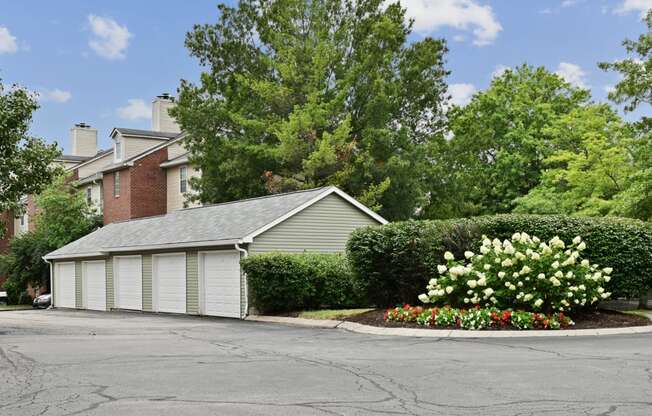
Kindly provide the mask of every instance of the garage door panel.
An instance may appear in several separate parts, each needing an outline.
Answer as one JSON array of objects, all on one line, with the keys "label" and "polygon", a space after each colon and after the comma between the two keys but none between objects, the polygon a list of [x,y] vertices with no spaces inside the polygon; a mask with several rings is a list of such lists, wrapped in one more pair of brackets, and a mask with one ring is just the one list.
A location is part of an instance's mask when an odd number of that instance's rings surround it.
[{"label": "garage door panel", "polygon": [[185,254],[181,253],[180,254],[160,255],[153,256],[153,294],[154,310],[161,312],[182,313],[186,313],[186,263]]},{"label": "garage door panel", "polygon": [[82,269],[84,282],[83,291],[85,303],[84,304],[85,308],[92,310],[106,310],[106,278],[105,261],[98,261],[96,262],[85,262]]},{"label": "garage door panel", "polygon": [[204,253],[202,256],[201,273],[203,281],[203,314],[214,316],[235,317],[239,318],[241,313],[240,308],[241,304],[240,293],[240,267],[239,263],[240,257],[238,252],[214,252],[212,253]]},{"label": "garage door panel", "polygon": [[140,256],[134,257],[115,257],[114,273],[115,277],[116,307],[120,309],[142,310],[142,260]]},{"label": "garage door panel", "polygon": [[57,307],[72,308],[76,308],[75,283],[75,263],[57,263],[55,267],[55,278],[54,305]]}]

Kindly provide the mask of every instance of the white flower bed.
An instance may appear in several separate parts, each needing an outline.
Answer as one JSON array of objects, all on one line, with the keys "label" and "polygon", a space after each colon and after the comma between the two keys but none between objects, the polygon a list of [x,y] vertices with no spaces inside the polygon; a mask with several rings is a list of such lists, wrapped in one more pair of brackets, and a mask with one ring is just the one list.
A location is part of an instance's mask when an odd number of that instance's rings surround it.
[{"label": "white flower bed", "polygon": [[484,236],[479,255],[468,250],[464,254],[465,259],[457,261],[451,252],[444,253],[446,264],[436,266],[440,276],[430,279],[426,292],[418,297],[422,302],[458,306],[494,306],[500,308],[519,308],[536,311],[566,311],[595,304],[611,295],[602,286],[609,281],[612,268],[601,268],[580,257],[586,245],[578,235],[568,246],[556,236],[548,242],[542,242],[539,238],[523,233],[515,233],[510,240],[501,241]]}]

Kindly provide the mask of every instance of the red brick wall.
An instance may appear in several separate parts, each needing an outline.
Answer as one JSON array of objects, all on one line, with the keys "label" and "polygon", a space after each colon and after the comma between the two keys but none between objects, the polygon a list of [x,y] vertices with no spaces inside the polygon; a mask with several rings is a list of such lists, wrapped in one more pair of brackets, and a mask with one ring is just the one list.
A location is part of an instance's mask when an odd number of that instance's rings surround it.
[{"label": "red brick wall", "polygon": [[130,168],[131,190],[131,218],[137,218],[158,215],[162,215],[166,213],[167,195],[167,183],[165,170],[160,167],[160,164],[168,158],[167,148],[163,148],[135,162],[134,166]]},{"label": "red brick wall", "polygon": [[117,198],[113,196],[115,172],[108,173],[103,175],[103,190],[104,198],[103,217],[105,225],[114,222],[127,220],[131,218],[131,209],[130,174],[131,167],[120,170],[120,194]]}]

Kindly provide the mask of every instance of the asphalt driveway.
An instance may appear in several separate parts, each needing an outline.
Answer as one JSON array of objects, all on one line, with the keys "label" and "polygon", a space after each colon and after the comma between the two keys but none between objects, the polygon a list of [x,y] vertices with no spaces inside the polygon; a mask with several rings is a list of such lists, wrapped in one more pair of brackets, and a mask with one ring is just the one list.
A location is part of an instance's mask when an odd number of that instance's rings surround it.
[{"label": "asphalt driveway", "polygon": [[378,415],[646,415],[652,415],[652,334],[603,337],[491,339],[429,339],[369,336],[336,330],[286,327],[280,325],[228,320],[121,313],[100,313],[65,311],[0,311],[0,415]]}]

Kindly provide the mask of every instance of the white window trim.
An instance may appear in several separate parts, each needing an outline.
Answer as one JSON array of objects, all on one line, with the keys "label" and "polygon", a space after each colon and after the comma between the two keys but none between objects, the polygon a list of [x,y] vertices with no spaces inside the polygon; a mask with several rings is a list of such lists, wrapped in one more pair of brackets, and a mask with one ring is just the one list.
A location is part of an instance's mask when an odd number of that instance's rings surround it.
[{"label": "white window trim", "polygon": [[114,139],[115,143],[114,144],[114,161],[117,162],[122,161],[124,152],[123,145],[124,144],[120,136],[119,136]]},{"label": "white window trim", "polygon": [[[180,166],[179,171],[179,190],[181,194],[184,194],[188,192],[188,167],[186,166]],[[185,180],[183,173],[185,170]],[[183,189],[185,184],[185,190]]]},{"label": "white window trim", "polygon": [[120,197],[121,191],[120,172],[116,171],[113,176],[113,197],[116,198]]}]

